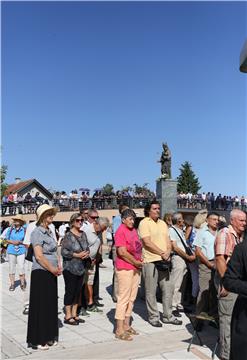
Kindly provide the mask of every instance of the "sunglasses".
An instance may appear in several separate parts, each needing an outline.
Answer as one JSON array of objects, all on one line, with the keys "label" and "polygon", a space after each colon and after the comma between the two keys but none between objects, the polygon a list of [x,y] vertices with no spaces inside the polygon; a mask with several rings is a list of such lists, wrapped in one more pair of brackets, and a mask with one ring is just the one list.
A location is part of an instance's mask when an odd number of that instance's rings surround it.
[{"label": "sunglasses", "polygon": [[98,219],[100,217],[98,216],[89,216],[93,219]]},{"label": "sunglasses", "polygon": [[84,221],[81,219],[76,219],[75,222],[79,222],[77,223]]}]

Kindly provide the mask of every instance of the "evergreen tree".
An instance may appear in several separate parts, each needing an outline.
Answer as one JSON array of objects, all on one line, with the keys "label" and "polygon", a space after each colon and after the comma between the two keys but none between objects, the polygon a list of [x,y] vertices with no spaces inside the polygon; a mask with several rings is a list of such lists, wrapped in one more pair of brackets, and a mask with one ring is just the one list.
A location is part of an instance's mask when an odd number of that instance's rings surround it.
[{"label": "evergreen tree", "polygon": [[178,184],[177,188],[178,192],[197,194],[200,188],[201,188],[198,177],[197,178],[194,172],[193,172],[191,164],[187,161],[185,163],[181,165],[180,172],[180,174],[177,180],[178,180]]},{"label": "evergreen tree", "polygon": [[1,167],[0,173],[1,181],[0,186],[0,190],[1,200],[8,186],[5,182],[5,180],[7,173],[7,166],[3,165]]}]

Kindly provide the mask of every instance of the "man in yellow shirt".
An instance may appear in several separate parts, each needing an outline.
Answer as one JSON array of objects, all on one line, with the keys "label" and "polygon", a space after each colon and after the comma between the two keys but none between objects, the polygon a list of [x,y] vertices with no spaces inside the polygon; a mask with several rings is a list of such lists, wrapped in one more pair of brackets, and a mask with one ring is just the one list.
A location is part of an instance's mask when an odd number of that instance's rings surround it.
[{"label": "man in yellow shirt", "polygon": [[159,219],[160,213],[160,205],[157,201],[153,201],[145,207],[145,212],[144,210],[145,218],[139,223],[139,234],[143,243],[143,258],[144,262],[143,269],[143,275],[145,286],[146,303],[148,314],[148,320],[151,325],[157,327],[161,327],[162,325],[159,314],[156,297],[157,284],[159,284],[162,294],[163,313],[162,322],[168,324],[180,325],[183,323],[172,315],[172,300],[174,289],[170,279],[170,273],[169,269],[159,269],[157,262],[165,261],[169,262],[170,260],[171,244],[168,233],[168,228],[165,222]]}]

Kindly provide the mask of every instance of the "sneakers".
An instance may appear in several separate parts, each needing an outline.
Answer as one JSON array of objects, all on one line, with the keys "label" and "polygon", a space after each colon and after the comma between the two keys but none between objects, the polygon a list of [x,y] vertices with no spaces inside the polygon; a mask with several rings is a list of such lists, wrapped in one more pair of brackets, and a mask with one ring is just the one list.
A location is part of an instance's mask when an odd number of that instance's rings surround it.
[{"label": "sneakers", "polygon": [[87,311],[92,312],[104,313],[103,312],[103,311],[99,309],[98,308],[95,304],[90,304],[92,305],[88,305],[87,310]]},{"label": "sneakers", "polygon": [[13,283],[9,288],[9,291],[14,291],[15,289],[15,287]]},{"label": "sneakers", "polygon": [[182,320],[178,320],[177,318],[173,318],[169,319],[163,318],[162,321],[164,324],[180,325],[182,325]]},{"label": "sneakers", "polygon": [[77,315],[84,316],[90,316],[90,314],[85,310],[87,309],[81,308],[79,314]]}]

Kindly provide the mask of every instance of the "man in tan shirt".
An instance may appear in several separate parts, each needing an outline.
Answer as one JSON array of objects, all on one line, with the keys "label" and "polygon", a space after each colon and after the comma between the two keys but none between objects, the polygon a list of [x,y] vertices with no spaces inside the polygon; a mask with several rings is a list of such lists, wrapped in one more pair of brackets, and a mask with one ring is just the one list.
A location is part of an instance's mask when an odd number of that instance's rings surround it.
[{"label": "man in tan shirt", "polygon": [[139,223],[139,234],[143,243],[143,258],[144,262],[143,269],[143,275],[145,286],[146,303],[148,314],[148,320],[151,325],[157,327],[161,327],[159,312],[157,307],[156,292],[158,283],[162,293],[163,315],[162,319],[163,323],[168,324],[181,325],[182,321],[179,320],[172,315],[172,306],[173,286],[170,279],[170,270],[161,270],[156,267],[155,262],[163,260],[170,261],[171,244],[168,233],[168,228],[165,222],[159,219],[160,213],[160,205],[157,201],[153,201],[145,207],[145,218]]}]

